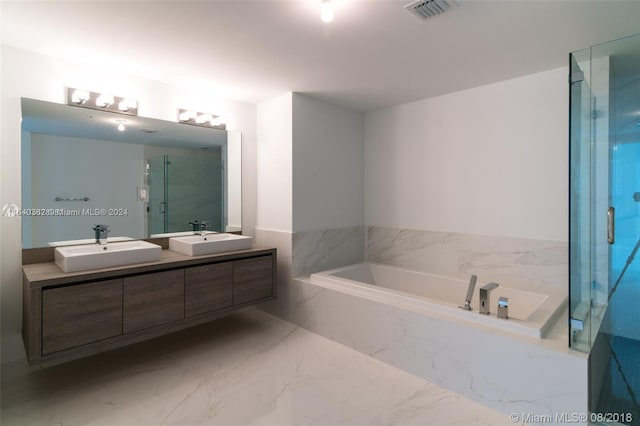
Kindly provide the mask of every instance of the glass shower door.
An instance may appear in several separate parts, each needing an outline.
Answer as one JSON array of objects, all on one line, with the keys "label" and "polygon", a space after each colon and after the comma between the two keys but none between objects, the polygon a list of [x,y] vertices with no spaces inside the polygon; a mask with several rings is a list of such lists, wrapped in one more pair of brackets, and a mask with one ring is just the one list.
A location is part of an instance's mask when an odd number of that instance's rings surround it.
[{"label": "glass shower door", "polygon": [[596,413],[627,413],[617,423],[640,425],[640,256],[636,256],[640,245],[640,36],[635,36],[592,47],[592,65],[601,60],[609,65],[608,81],[597,83],[609,88],[606,109],[608,120],[607,130],[600,132],[608,145],[609,169],[608,181],[609,203],[609,248],[608,253],[609,281],[601,296],[603,309],[596,314],[602,316],[602,323],[596,339],[604,346],[604,352],[609,354],[607,362],[591,363],[589,372],[596,377],[602,377],[602,384],[594,383],[591,396]]},{"label": "glass shower door", "polygon": [[147,207],[148,232],[149,236],[156,234],[165,233],[168,228],[167,183],[167,155],[162,155],[157,157],[151,158],[147,161],[147,184],[149,188],[149,201]]},{"label": "glass shower door", "polygon": [[640,425],[640,256],[635,256],[640,248],[640,35],[591,47],[571,54],[570,165],[570,329],[569,340],[572,348],[589,353],[589,409],[593,423]]},{"label": "glass shower door", "polygon": [[169,155],[167,159],[167,204],[170,210],[167,215],[168,225],[167,232],[187,231],[191,229],[189,222],[196,220],[207,222],[207,230],[218,232],[224,232],[224,200],[222,168],[220,155],[211,154],[206,156]]},{"label": "glass shower door", "polygon": [[151,158],[147,162],[148,166],[147,183],[149,187],[148,221],[149,235],[188,231],[192,229],[189,223],[195,220],[206,222],[208,230],[216,232],[225,232],[225,195],[222,159],[219,150],[197,156],[169,154]]}]

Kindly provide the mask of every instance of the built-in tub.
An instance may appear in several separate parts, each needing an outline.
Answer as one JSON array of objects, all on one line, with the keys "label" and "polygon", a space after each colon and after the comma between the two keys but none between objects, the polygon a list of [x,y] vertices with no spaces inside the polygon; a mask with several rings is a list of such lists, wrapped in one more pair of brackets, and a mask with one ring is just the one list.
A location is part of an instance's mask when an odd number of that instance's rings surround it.
[{"label": "built-in tub", "polygon": [[[464,304],[468,286],[468,281],[407,270],[380,264],[368,263],[361,263],[313,274],[310,279],[314,284],[381,302],[410,309],[436,313],[464,321],[470,321],[481,326],[541,339],[552,326],[566,304],[567,296],[560,293],[552,294],[544,294],[516,289],[508,287],[508,283],[502,283],[490,293],[490,315],[480,314],[478,310],[479,298],[479,288],[487,283],[478,281],[472,300],[473,311],[462,310],[459,306]],[[498,297],[508,297],[509,308],[509,319],[497,318]]]}]

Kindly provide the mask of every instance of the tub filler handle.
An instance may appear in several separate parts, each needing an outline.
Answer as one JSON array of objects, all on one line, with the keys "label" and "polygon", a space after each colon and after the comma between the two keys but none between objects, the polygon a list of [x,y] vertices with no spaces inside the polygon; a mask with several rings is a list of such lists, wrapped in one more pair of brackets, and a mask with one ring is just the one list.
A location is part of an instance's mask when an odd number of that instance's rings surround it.
[{"label": "tub filler handle", "polygon": [[465,302],[464,306],[460,306],[458,307],[469,311],[472,311],[471,302],[477,279],[477,275],[472,275],[469,283],[467,293],[465,298]]},{"label": "tub filler handle", "polygon": [[506,297],[499,297],[498,304],[498,310],[497,317],[503,319],[509,319],[508,310],[508,298]]}]

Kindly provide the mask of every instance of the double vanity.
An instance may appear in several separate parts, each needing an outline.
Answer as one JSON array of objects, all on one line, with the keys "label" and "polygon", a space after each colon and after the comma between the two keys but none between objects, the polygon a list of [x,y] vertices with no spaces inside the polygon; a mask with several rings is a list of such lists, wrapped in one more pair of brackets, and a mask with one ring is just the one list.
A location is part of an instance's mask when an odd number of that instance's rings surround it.
[{"label": "double vanity", "polygon": [[83,357],[159,336],[229,315],[238,309],[276,298],[276,249],[252,247],[252,238],[240,235],[211,233],[203,235],[192,235],[143,241],[139,240],[114,243],[39,249],[38,259],[29,260],[30,254],[23,255],[23,335],[29,364],[53,363]]}]

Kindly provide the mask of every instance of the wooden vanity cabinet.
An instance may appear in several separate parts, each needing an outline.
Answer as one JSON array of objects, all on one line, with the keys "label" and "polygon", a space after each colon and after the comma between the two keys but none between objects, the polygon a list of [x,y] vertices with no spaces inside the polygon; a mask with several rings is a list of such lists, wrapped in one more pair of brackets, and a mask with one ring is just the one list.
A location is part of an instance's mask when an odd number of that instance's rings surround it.
[{"label": "wooden vanity cabinet", "polygon": [[123,311],[123,333],[126,333],[184,319],[184,269],[179,269],[133,276],[124,278]]},{"label": "wooden vanity cabinet", "polygon": [[55,363],[94,354],[158,336],[226,316],[241,308],[275,298],[276,249],[252,249],[247,251],[191,258],[171,252],[162,254],[165,259],[150,265],[123,267],[95,272],[65,274],[54,264],[43,264],[24,265],[23,334],[29,364]]},{"label": "wooden vanity cabinet", "polygon": [[257,298],[266,298],[272,296],[274,290],[273,281],[273,263],[269,257],[258,257],[254,258],[235,261],[233,271],[233,304],[243,304],[251,301]]},{"label": "wooden vanity cabinet", "polygon": [[185,269],[185,317],[190,317],[228,307],[233,306],[233,276],[234,262],[219,263],[188,268]]},{"label": "wooden vanity cabinet", "polygon": [[123,331],[123,306],[122,302],[123,292],[122,279],[113,279],[84,284],[46,289],[42,291],[42,354],[47,354],[116,336],[121,335]]}]

